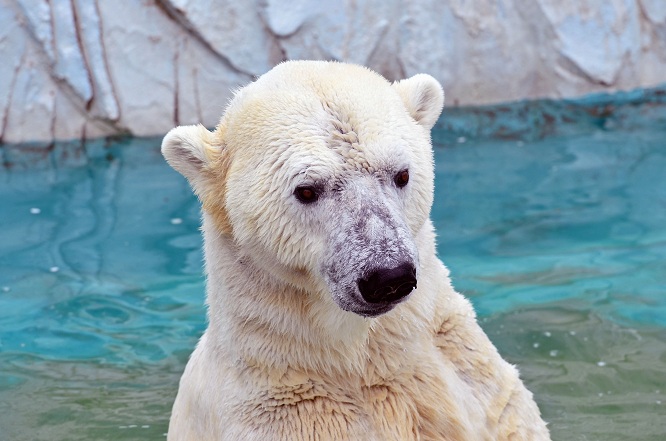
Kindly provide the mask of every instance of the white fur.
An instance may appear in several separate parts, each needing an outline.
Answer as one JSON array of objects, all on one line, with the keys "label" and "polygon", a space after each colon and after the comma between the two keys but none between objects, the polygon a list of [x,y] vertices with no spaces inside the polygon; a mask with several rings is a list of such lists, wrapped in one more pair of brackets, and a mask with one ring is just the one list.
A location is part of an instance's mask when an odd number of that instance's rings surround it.
[{"label": "white fur", "polygon": [[[521,383],[515,369],[501,359],[476,322],[470,303],[451,288],[446,267],[436,258],[433,227],[429,219],[434,177],[429,131],[441,112],[444,96],[440,85],[431,77],[423,74],[393,84],[360,66],[321,62],[285,62],[238,92],[214,133],[194,126],[174,128],[163,141],[163,153],[171,165],[188,179],[203,203],[209,325],[183,373],[169,428],[169,440],[436,440],[550,439],[530,394]],[[377,268],[394,266],[409,261],[416,267],[418,286],[406,299],[381,306],[364,300],[356,283]],[[317,188],[319,199],[309,205],[295,198],[295,188],[305,185]],[[409,170],[409,183],[401,189],[393,181],[400,170]]]}]

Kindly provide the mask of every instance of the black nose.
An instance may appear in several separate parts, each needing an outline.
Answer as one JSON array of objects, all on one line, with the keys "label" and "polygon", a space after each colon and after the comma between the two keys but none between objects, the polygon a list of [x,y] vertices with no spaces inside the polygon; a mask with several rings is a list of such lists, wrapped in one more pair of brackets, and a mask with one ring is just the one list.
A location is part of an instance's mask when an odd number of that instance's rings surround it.
[{"label": "black nose", "polygon": [[410,263],[405,263],[393,268],[381,268],[374,271],[366,278],[358,280],[358,287],[363,298],[369,303],[391,302],[402,298],[408,295],[417,285],[416,270],[414,266]]}]

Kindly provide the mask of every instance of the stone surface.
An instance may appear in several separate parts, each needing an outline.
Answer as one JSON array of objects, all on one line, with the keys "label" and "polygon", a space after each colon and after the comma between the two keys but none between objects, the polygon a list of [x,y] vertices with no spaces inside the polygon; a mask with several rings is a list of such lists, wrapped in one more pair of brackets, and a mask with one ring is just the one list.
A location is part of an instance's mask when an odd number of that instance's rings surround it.
[{"label": "stone surface", "polygon": [[331,59],[365,64],[393,80],[426,71],[443,83],[449,105],[475,105],[542,97],[572,97],[594,92],[648,87],[666,82],[666,3],[662,0],[444,0],[392,1],[368,0],[250,0],[242,2],[227,0],[119,0],[112,2],[88,0],[0,0],[0,141],[48,147],[54,139],[85,139],[121,133],[143,136],[162,134],[174,125],[200,122],[214,127],[233,90],[285,59]]}]

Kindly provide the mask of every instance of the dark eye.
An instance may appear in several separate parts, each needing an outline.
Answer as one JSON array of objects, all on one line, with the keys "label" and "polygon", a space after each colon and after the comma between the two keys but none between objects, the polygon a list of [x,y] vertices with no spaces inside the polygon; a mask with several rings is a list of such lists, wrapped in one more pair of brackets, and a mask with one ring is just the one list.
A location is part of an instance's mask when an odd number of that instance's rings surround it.
[{"label": "dark eye", "polygon": [[319,196],[315,188],[310,186],[300,186],[295,189],[294,194],[299,201],[304,204],[307,204],[315,202]]},{"label": "dark eye", "polygon": [[395,183],[397,187],[401,188],[405,186],[406,186],[409,181],[409,174],[408,170],[402,170],[395,175],[394,180]]}]

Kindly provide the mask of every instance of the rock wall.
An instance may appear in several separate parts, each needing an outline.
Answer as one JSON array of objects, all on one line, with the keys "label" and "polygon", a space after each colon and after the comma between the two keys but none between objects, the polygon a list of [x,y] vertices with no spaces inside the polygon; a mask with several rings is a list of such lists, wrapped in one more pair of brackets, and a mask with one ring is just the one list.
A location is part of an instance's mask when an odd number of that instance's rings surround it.
[{"label": "rock wall", "polygon": [[0,142],[49,144],[55,139],[84,139],[128,132],[138,136],[162,134],[175,125],[199,122],[214,126],[233,90],[285,59],[336,59],[368,65],[392,80],[423,72],[431,73],[444,84],[448,105],[474,105],[541,97],[570,97],[593,92],[653,86],[666,81],[666,0],[331,0],[326,2],[311,0],[0,0]]}]

